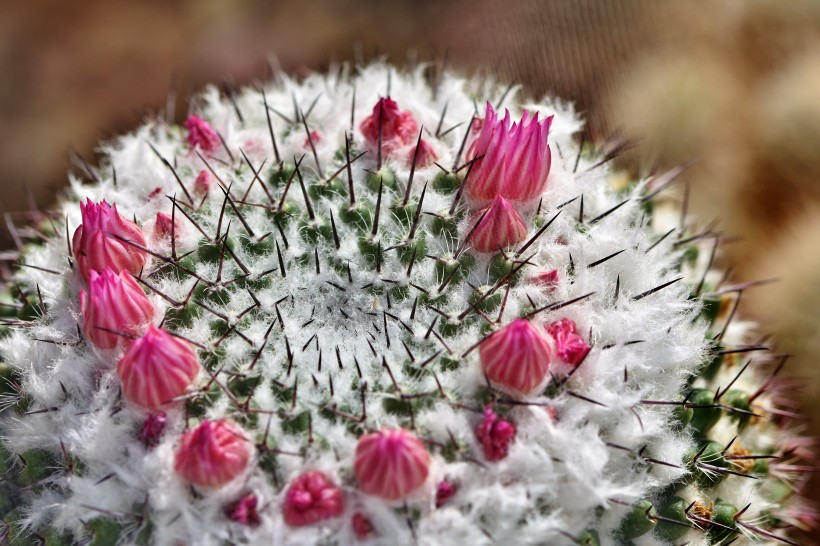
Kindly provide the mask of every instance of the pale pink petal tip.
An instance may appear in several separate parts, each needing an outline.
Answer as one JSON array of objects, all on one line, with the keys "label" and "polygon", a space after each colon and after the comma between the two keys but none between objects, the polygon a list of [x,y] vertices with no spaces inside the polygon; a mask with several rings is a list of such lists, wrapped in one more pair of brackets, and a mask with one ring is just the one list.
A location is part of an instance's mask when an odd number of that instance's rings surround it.
[{"label": "pale pink petal tip", "polygon": [[117,371],[125,398],[134,403],[147,409],[156,410],[175,403],[186,393],[199,373],[201,367],[195,350],[190,343],[151,325],[143,336],[131,343],[117,365]]},{"label": "pale pink petal tip", "polygon": [[190,115],[183,125],[188,131],[188,143],[191,150],[198,148],[207,153],[212,153],[220,147],[221,143],[218,135],[207,121],[195,115]]},{"label": "pale pink petal tip", "polygon": [[555,344],[556,352],[561,359],[570,364],[574,365],[578,365],[591,349],[581,336],[576,333],[576,325],[574,321],[565,318],[559,321],[552,322],[547,326],[547,330],[554,340]]},{"label": "pale pink petal tip", "polygon": [[360,438],[356,449],[354,470],[362,491],[391,501],[403,499],[423,485],[428,476],[431,459],[422,441],[405,429],[391,429],[383,428],[381,431],[365,435]]},{"label": "pale pink petal tip", "polygon": [[520,394],[529,394],[542,385],[546,379],[552,355],[550,342],[543,329],[523,319],[516,319],[491,335],[480,346],[480,359],[484,372],[489,380],[505,390]]},{"label": "pale pink petal tip", "polygon": [[242,474],[251,460],[253,445],[239,426],[227,420],[205,420],[198,426],[185,432],[182,437],[175,458],[174,469],[182,478],[193,485],[208,488],[220,487]]},{"label": "pale pink petal tip", "polygon": [[357,512],[353,514],[351,521],[354,533],[359,540],[364,540],[375,534],[375,530],[372,523],[365,515],[360,512]]},{"label": "pale pink petal tip", "polygon": [[557,287],[559,283],[559,273],[557,269],[554,269],[542,272],[531,277],[530,281],[534,284],[542,287],[548,291],[554,291]]},{"label": "pale pink petal tip", "polygon": [[228,519],[234,522],[251,527],[255,527],[261,524],[261,518],[258,512],[259,508],[259,500],[255,493],[249,493],[228,505],[225,509],[225,514]]},{"label": "pale pink petal tip", "polygon": [[516,428],[513,423],[497,416],[490,405],[486,405],[482,422],[476,427],[476,436],[480,443],[485,457],[489,461],[499,461],[507,457],[510,444],[514,441],[516,434]]},{"label": "pale pink petal tip", "polygon": [[195,180],[194,185],[194,192],[200,195],[206,195],[211,187],[211,177],[210,173],[206,170],[201,170],[198,174]]},{"label": "pale pink petal tip", "polygon": [[110,268],[106,268],[100,273],[94,270],[90,271],[90,275],[88,291],[81,289],[79,297],[83,323],[83,334],[96,346],[103,349],[111,349],[127,343],[130,337],[140,332],[144,326],[152,321],[155,313],[153,306],[131,274],[126,271],[116,272]]},{"label": "pale pink petal tip", "polygon": [[493,253],[514,245],[525,240],[528,232],[526,226],[510,203],[501,196],[496,196],[491,206],[477,214],[479,220],[470,237],[470,242],[476,251],[484,253]]},{"label": "pale pink petal tip", "polygon": [[323,473],[316,471],[310,471],[301,475],[291,482],[285,494],[283,509],[285,522],[289,525],[295,527],[315,524],[320,521],[340,516],[344,510],[344,496],[342,490]]},{"label": "pale pink petal tip", "polygon": [[145,247],[146,243],[143,233],[135,223],[120,216],[115,205],[110,205],[106,202],[95,203],[88,199],[86,203],[80,202],[82,223],[75,232],[72,239],[72,250],[78,270],[83,279],[88,281],[91,270],[102,271],[108,267],[117,272],[125,270],[137,275],[145,264],[146,258],[145,252],[137,247]]},{"label": "pale pink petal tip", "polygon": [[162,212],[158,212],[154,226],[154,239],[162,239],[173,237],[178,240],[181,232],[181,226],[178,219],[174,217],[174,218]]},{"label": "pale pink petal tip", "polygon": [[360,125],[360,130],[371,150],[377,150],[381,139],[381,153],[386,156],[405,146],[415,143],[418,135],[418,126],[411,113],[407,111],[401,111],[393,98],[380,98],[374,107],[371,114]]},{"label": "pale pink petal tip", "polygon": [[551,162],[551,153],[547,140],[553,116],[541,120],[525,111],[519,122],[511,123],[509,110],[503,119],[499,119],[491,105],[487,102],[485,118],[480,123],[477,135],[468,150],[467,158],[476,160],[465,183],[465,193],[475,209],[485,206],[498,194],[512,201],[530,201],[540,196],[546,188]]}]

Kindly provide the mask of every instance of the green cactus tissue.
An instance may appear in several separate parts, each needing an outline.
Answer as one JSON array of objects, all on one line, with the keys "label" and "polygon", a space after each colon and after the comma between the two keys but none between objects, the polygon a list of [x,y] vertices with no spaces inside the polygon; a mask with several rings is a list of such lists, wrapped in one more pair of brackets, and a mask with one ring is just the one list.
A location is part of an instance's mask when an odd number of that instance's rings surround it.
[{"label": "green cactus tissue", "polygon": [[795,530],[811,528],[815,516],[798,495],[811,445],[800,434],[777,373],[784,362],[735,314],[744,285],[731,285],[711,268],[719,237],[663,206],[674,172],[631,183],[610,168],[607,155],[577,141],[583,123],[571,105],[554,99],[529,102],[494,82],[376,64],[275,82],[224,96],[211,87],[197,97],[182,127],[157,119],[102,146],[99,165],[74,178],[58,209],[19,229],[19,259],[7,286],[0,351],[0,451],[2,536],[13,545],[124,544],[720,544],[754,542],[795,544]]}]

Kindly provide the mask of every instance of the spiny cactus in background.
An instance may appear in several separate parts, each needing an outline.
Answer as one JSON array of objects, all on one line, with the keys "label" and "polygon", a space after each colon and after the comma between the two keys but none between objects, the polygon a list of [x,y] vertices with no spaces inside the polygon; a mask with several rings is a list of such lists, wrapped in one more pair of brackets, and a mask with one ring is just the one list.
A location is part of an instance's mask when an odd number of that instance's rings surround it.
[{"label": "spiny cactus in background", "polygon": [[3,533],[12,544],[225,544],[413,544],[721,544],[748,539],[791,544],[790,532],[814,523],[797,495],[808,445],[789,424],[794,415],[779,409],[778,362],[735,316],[743,286],[727,286],[710,270],[718,239],[678,221],[667,231],[662,197],[674,174],[628,184],[607,166],[607,157],[573,140],[582,123],[570,105],[551,100],[523,105],[514,89],[436,72],[429,82],[424,67],[405,73],[377,63],[352,74],[348,68],[298,81],[282,76],[275,83],[223,97],[213,88],[202,94],[183,128],[155,120],[103,147],[103,161],[86,182],[75,178],[59,210],[21,232],[26,238],[4,307],[2,411]]}]

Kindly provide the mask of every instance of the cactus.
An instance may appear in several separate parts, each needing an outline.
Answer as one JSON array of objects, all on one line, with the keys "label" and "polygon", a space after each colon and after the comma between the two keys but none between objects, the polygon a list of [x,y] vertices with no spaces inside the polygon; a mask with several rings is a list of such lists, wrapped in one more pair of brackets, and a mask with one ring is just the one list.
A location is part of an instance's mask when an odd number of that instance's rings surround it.
[{"label": "cactus", "polygon": [[659,232],[669,217],[663,195],[672,175],[625,183],[601,152],[574,140],[582,124],[572,105],[549,99],[529,104],[496,83],[437,73],[430,83],[425,67],[404,72],[378,63],[353,73],[348,67],[299,81],[287,78],[225,97],[206,89],[183,128],[156,119],[106,145],[90,180],[75,179],[57,211],[27,229],[18,269],[8,287],[10,315],[3,319],[0,485],[12,501],[0,505],[11,544],[189,544],[256,543],[489,544],[726,544],[737,539],[792,544],[791,531],[814,523],[797,492],[807,445],[779,405],[778,362],[735,315],[744,286],[728,286],[711,269],[716,239],[683,223]]}]

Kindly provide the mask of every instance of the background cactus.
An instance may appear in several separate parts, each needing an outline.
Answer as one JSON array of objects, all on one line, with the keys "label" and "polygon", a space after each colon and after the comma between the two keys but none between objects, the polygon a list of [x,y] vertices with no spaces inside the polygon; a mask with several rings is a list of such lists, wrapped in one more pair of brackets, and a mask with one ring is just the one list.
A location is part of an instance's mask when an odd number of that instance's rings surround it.
[{"label": "background cactus", "polygon": [[[512,87],[417,69],[406,73],[378,63],[353,74],[346,66],[299,81],[287,79],[224,97],[209,88],[183,128],[155,120],[105,146],[92,181],[76,180],[59,210],[26,231],[30,239],[9,289],[7,331],[0,344],[5,374],[2,423],[9,534],[14,543],[129,543],[421,543],[666,543],[724,544],[745,536],[785,543],[792,526],[809,527],[813,518],[794,495],[807,443],[782,423],[793,415],[779,409],[773,359],[735,314],[742,289],[709,272],[717,246],[673,205],[673,225],[661,200],[673,174],[633,183],[608,170],[606,156],[573,139],[583,124],[571,106],[551,99],[527,104]],[[95,297],[88,263],[115,269],[106,282],[134,273],[157,314],[146,330],[142,314],[149,306],[111,307],[117,329],[107,322],[99,339],[121,336],[120,344],[98,343],[79,301]],[[147,350],[125,350],[136,336],[162,337],[156,326],[187,347],[183,373],[167,383]],[[158,404],[155,393],[179,391],[186,393]],[[93,213],[122,214],[107,224]],[[511,108],[507,121],[491,114]]]}]

